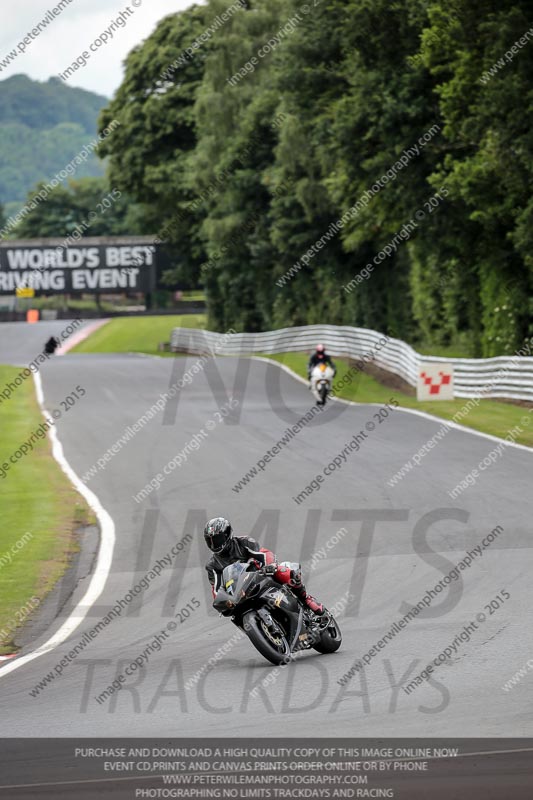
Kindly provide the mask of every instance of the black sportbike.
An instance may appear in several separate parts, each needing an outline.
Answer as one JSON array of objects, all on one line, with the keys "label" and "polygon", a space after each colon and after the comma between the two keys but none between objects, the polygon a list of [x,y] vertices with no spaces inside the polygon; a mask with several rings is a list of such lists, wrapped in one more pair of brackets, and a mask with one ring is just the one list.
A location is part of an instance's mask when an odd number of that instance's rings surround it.
[{"label": "black sportbike", "polygon": [[60,341],[55,337],[50,337],[47,341],[44,346],[44,352],[49,355],[53,355],[60,344]]},{"label": "black sportbike", "polygon": [[288,586],[279,584],[249,563],[236,562],[224,568],[222,575],[222,582],[214,601],[214,608],[225,616],[232,617],[232,621],[245,632],[254,646],[267,660],[276,665],[287,663],[294,652],[312,648],[321,653],[334,653],[341,645],[342,637],[338,624],[327,610],[319,617],[302,606]]}]

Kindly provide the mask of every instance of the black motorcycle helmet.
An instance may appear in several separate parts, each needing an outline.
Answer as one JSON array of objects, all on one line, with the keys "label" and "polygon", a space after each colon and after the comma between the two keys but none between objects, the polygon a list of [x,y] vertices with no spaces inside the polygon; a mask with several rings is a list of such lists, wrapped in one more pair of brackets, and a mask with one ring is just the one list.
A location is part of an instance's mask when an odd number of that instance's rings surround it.
[{"label": "black motorcycle helmet", "polygon": [[218,517],[210,520],[206,525],[204,529],[204,536],[207,546],[213,553],[218,554],[223,552],[232,536],[232,527],[230,523],[226,518]]}]

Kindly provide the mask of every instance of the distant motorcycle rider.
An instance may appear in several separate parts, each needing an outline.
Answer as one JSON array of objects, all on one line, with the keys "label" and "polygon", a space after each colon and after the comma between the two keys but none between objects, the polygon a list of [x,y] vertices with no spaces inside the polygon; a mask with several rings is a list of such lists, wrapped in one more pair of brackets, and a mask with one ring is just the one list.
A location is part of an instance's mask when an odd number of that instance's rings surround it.
[{"label": "distant motorcycle rider", "polygon": [[298,563],[283,562],[277,563],[274,553],[265,548],[261,548],[256,541],[248,537],[233,537],[232,527],[228,520],[219,516],[210,520],[206,525],[204,531],[204,537],[208,547],[213,554],[206,567],[214,598],[221,585],[222,572],[225,567],[237,561],[245,562],[252,558],[257,568],[280,584],[287,584],[300,602],[307,608],[319,616],[324,613],[324,606],[307,593],[302,581],[301,568]]},{"label": "distant motorcycle rider", "polygon": [[323,344],[318,344],[316,347],[315,352],[311,354],[308,364],[308,377],[310,381],[313,369],[318,365],[322,363],[329,365],[333,369],[335,377],[336,372],[336,368],[334,363],[330,356],[326,352]]},{"label": "distant motorcycle rider", "polygon": [[54,354],[56,350],[60,345],[60,340],[55,337],[51,336],[45,344],[44,348],[44,352],[50,355]]}]

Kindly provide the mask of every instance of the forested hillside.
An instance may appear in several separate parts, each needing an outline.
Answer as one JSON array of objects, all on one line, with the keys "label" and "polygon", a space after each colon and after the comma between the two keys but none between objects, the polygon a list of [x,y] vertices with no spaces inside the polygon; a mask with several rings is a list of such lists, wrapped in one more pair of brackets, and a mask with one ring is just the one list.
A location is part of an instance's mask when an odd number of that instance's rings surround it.
[{"label": "forested hillside", "polygon": [[[17,202],[20,206],[30,189],[39,181],[52,179],[96,134],[98,113],[107,102],[106,98],[87,91],[66,86],[56,77],[45,83],[36,82],[23,75],[16,75],[0,82],[0,200],[4,205]],[[92,153],[85,163],[79,168],[77,177],[90,176],[101,176],[103,172],[102,162]]]},{"label": "forested hillside", "polygon": [[533,26],[530,0],[314,0],[304,5],[292,0],[250,0],[218,26],[227,0],[214,0],[164,19],[151,36],[128,56],[125,80],[99,121],[102,129],[115,117],[122,125],[102,144],[101,153],[110,157],[111,183],[146,205],[146,226],[177,246],[183,275],[205,283],[212,326],[253,330],[319,322],[369,326],[415,343],[457,346],[474,356],[513,353],[531,333],[533,266],[533,128],[532,124]]}]

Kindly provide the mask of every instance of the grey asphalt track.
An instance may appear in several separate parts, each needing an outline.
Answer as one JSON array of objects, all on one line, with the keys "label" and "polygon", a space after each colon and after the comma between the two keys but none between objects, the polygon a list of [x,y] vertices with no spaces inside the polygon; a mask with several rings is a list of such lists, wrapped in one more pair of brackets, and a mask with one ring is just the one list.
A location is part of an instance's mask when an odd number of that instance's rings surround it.
[{"label": "grey asphalt track", "polygon": [[[54,321],[42,321],[32,324],[17,322],[0,322],[0,363],[26,366],[34,360],[43,350],[45,342],[53,335],[63,341],[63,334],[68,342],[68,335],[67,330],[74,320],[56,320]],[[94,321],[88,320],[76,325],[74,332],[75,334]]]},{"label": "grey asphalt track", "polygon": [[[394,489],[386,482],[439,428],[442,423],[396,411],[380,424],[374,407],[331,404],[238,493],[231,488],[312,404],[308,389],[275,366],[256,361],[220,358],[208,364],[180,393],[177,408],[170,404],[143,428],[88,483],[115,521],[117,537],[112,569],[99,602],[67,643],[0,678],[0,736],[8,736],[390,736],[533,736],[533,670],[508,692],[501,688],[533,655],[533,631],[530,623],[533,561],[531,476],[533,453],[511,448],[454,502],[447,493],[494,448],[494,441],[453,430]],[[340,652],[326,657],[310,652],[276,674],[244,637],[232,645],[211,672],[204,667],[238,630],[211,610],[204,563],[208,559],[200,531],[206,518],[221,514],[231,518],[237,534],[252,534],[282,559],[308,561],[324,546],[327,552],[314,569],[303,568],[311,592],[331,607],[354,595],[339,621],[345,638]],[[53,409],[79,383],[88,393],[56,425],[69,463],[81,477],[197,358],[164,359],[125,355],[71,355],[56,358],[41,369],[46,406]],[[428,609],[397,634],[345,687],[336,683],[406,610],[401,603],[414,604],[497,525],[504,531],[462,575],[462,582],[442,591]],[[33,697],[29,693],[116,602],[188,532],[194,538],[159,577],[90,643],[79,657]],[[402,689],[481,612],[487,618],[432,679],[408,695]],[[370,422],[376,426],[347,461],[299,506],[292,500]],[[163,630],[166,634],[162,648],[111,697],[98,704],[96,698]],[[143,501],[135,503],[134,496],[203,428],[205,435],[196,450]],[[195,597],[202,605],[180,624],[175,615]],[[233,390],[239,408],[223,419],[219,410]],[[53,626],[32,647],[42,644],[64,619],[73,603],[68,601]],[[511,596],[494,614],[486,606],[504,590]],[[7,362],[4,328],[0,330],[0,362]],[[202,669],[202,678],[189,691],[183,685]],[[82,576],[74,601],[88,580]]]}]

